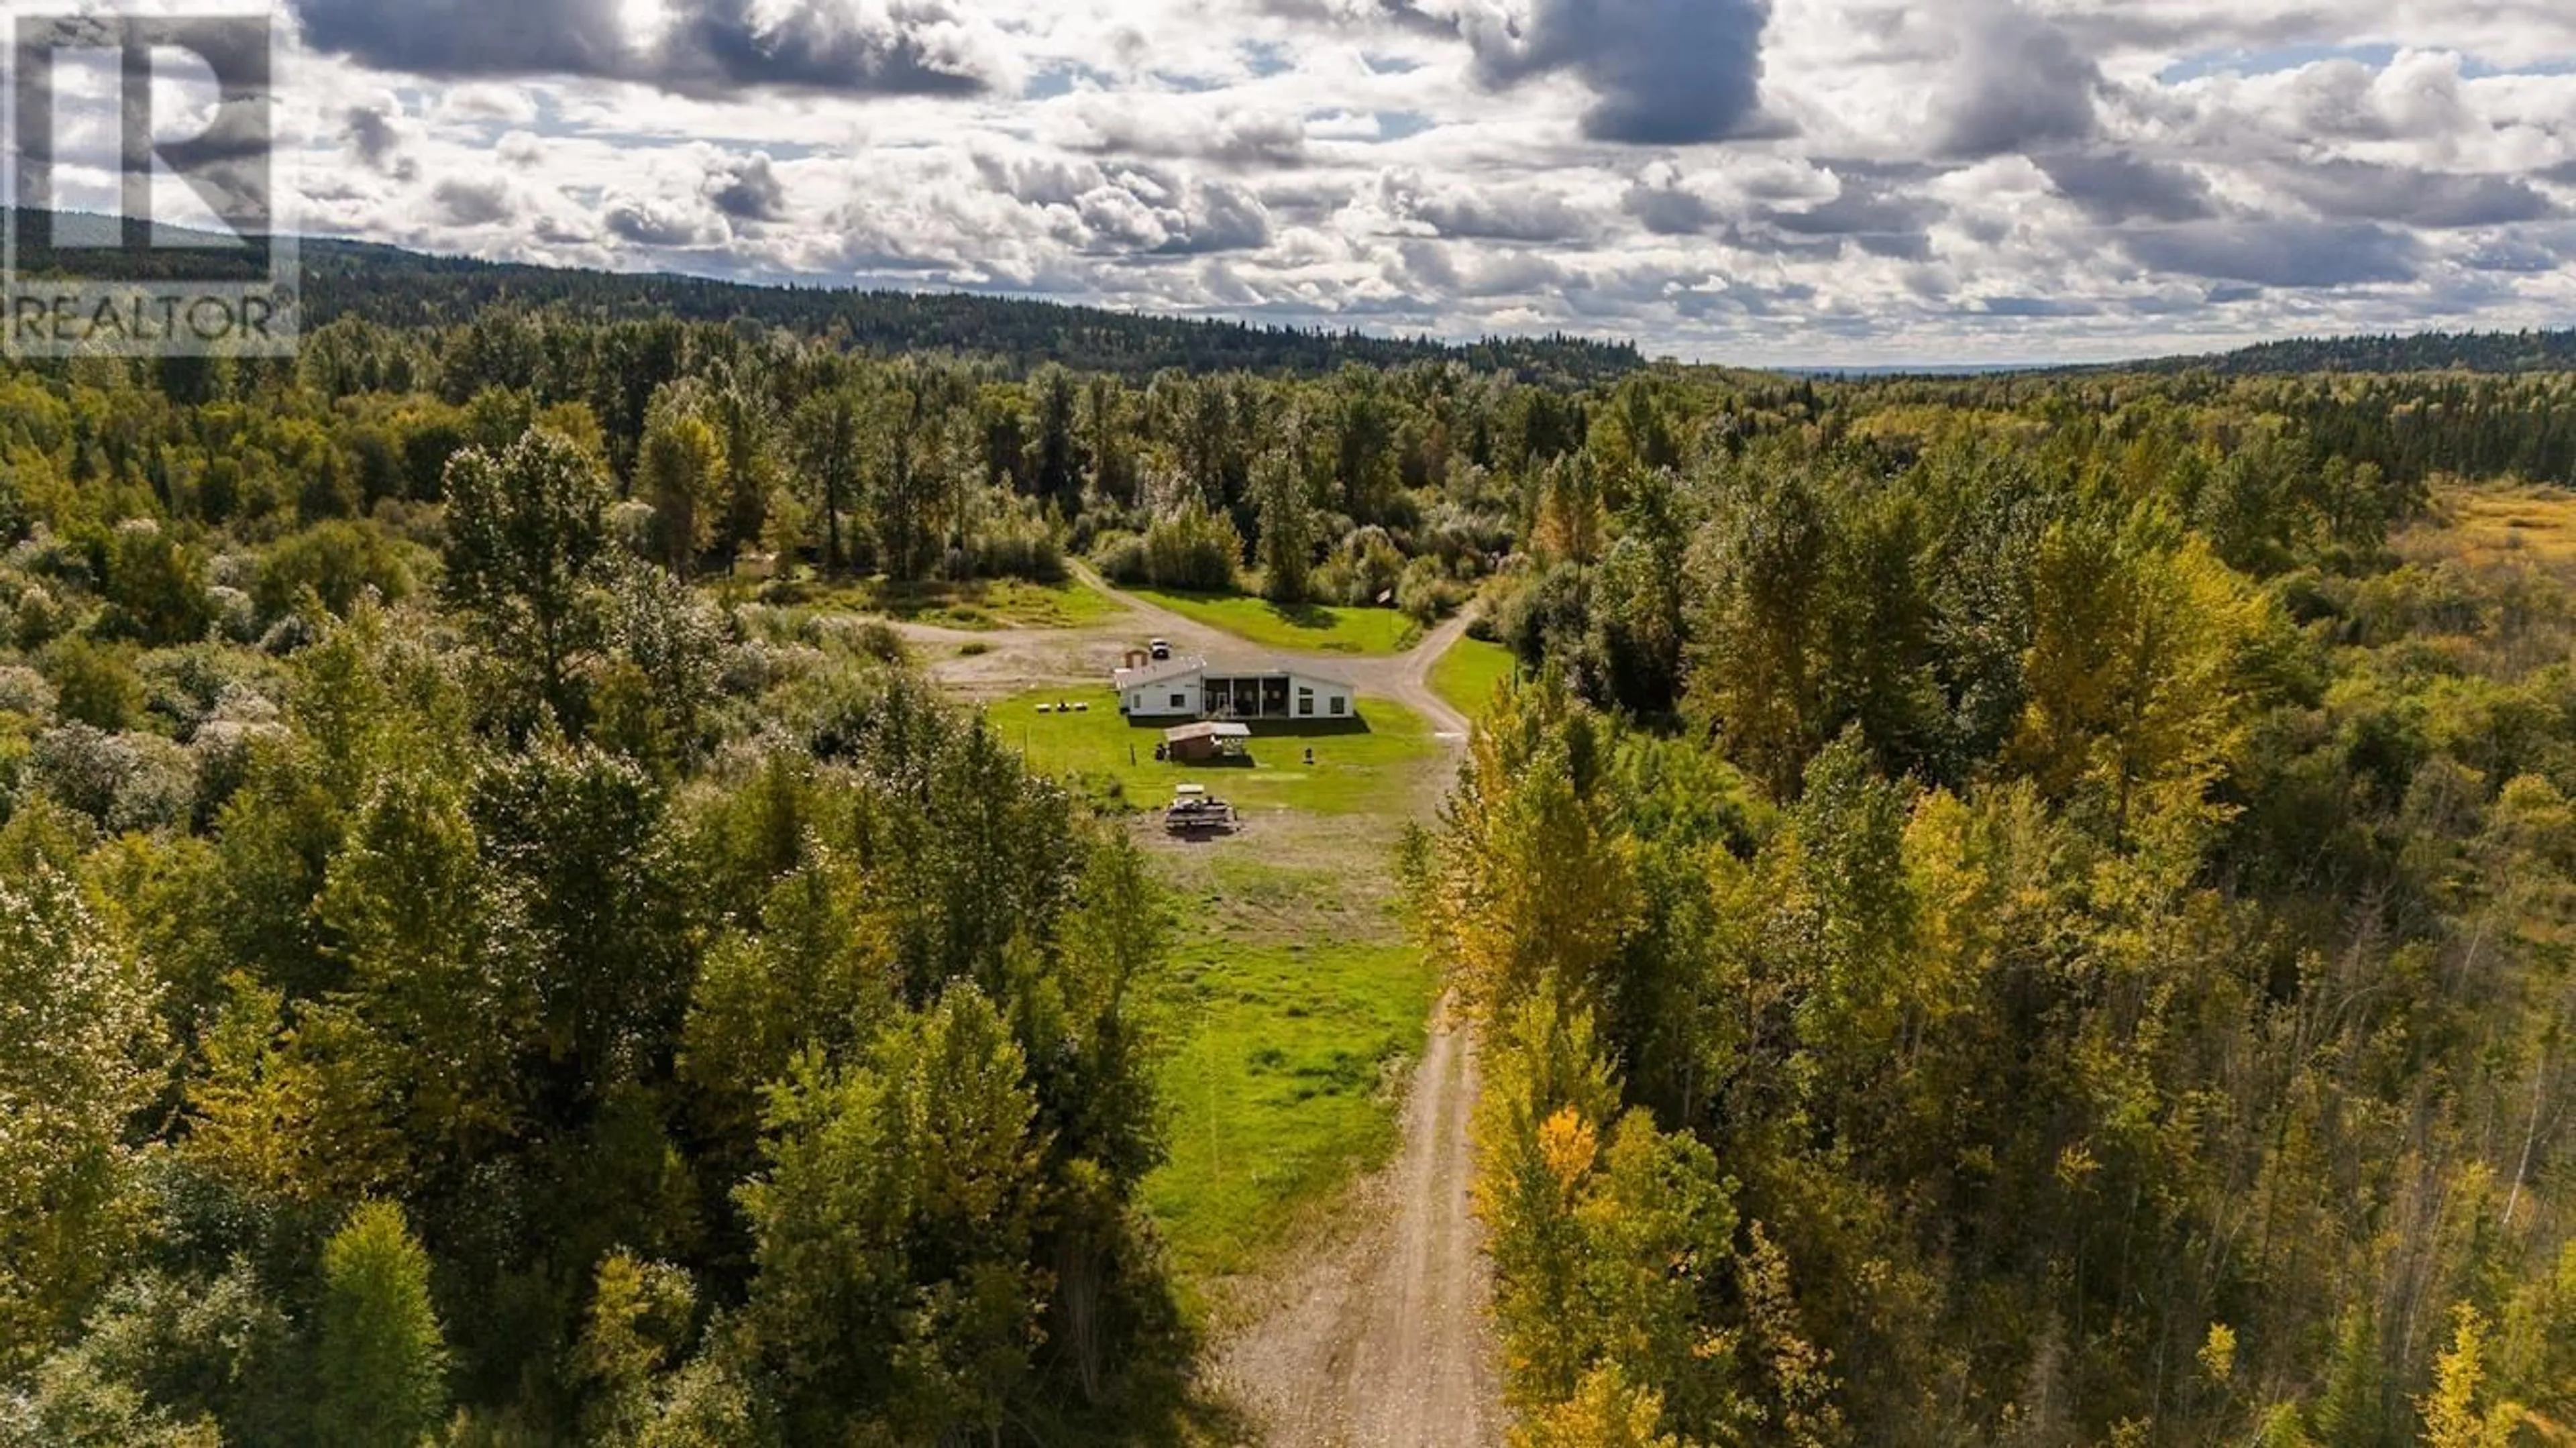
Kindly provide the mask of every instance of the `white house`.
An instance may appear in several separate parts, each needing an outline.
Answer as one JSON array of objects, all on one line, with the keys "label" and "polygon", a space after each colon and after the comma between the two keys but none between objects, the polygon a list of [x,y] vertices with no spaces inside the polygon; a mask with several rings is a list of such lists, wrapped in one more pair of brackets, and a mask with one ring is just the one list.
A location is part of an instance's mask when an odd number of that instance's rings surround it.
[{"label": "white house", "polygon": [[1204,714],[1202,681],[1208,665],[1203,657],[1185,655],[1155,662],[1141,651],[1130,651],[1128,665],[1114,671],[1113,682],[1119,696],[1121,712],[1135,718],[1201,718]]},{"label": "white house", "polygon": [[1113,673],[1122,713],[1139,719],[1332,720],[1356,717],[1354,687],[1297,662],[1273,661],[1244,665],[1211,663],[1201,655],[1156,661],[1142,650],[1129,652],[1126,665]]}]

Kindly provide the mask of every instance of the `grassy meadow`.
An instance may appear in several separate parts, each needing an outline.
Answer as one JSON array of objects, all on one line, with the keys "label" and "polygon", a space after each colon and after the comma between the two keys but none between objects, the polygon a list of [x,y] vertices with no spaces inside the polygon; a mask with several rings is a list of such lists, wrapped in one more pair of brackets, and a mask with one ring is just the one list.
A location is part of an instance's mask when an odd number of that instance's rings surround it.
[{"label": "grassy meadow", "polygon": [[2393,540],[2400,554],[2427,564],[2453,559],[2477,568],[2507,563],[2529,565],[2562,577],[2576,576],[2576,493],[2542,484],[2453,485],[2438,490],[2433,517]]},{"label": "grassy meadow", "polygon": [[1268,648],[1363,655],[1392,655],[1402,652],[1420,640],[1421,628],[1410,617],[1391,609],[1338,607],[1318,604],[1280,605],[1254,596],[1188,593],[1146,589],[1130,589],[1135,597]]},{"label": "grassy meadow", "polygon": [[1280,864],[1270,855],[1195,850],[1168,870],[1182,917],[1163,1014],[1170,1045],[1159,1079],[1167,1114],[1168,1159],[1145,1184],[1145,1196],[1187,1281],[1199,1283],[1252,1269],[1353,1177],[1382,1163],[1394,1145],[1398,1068],[1418,1055],[1437,986],[1435,973],[1400,931],[1391,901],[1365,889],[1353,895],[1350,865]]},{"label": "grassy meadow", "polygon": [[971,632],[1032,628],[1072,628],[1099,622],[1120,612],[1117,602],[1076,580],[1040,585],[1016,578],[895,585],[881,578],[847,583],[796,581],[772,583],[760,591],[761,600],[774,606],[877,616],[904,622]]},{"label": "grassy meadow", "polygon": [[[1111,808],[1148,809],[1167,804],[1177,783],[1197,782],[1251,814],[1289,810],[1333,817],[1401,811],[1410,800],[1417,770],[1439,752],[1426,720],[1388,701],[1362,697],[1356,720],[1255,722],[1249,763],[1187,765],[1156,762],[1152,753],[1163,736],[1163,724],[1130,724],[1117,710],[1114,690],[1096,686],[1031,691],[989,706],[987,716],[1006,744],[1021,751],[1034,766],[1063,779]],[[1062,712],[1055,707],[1068,703],[1088,704],[1084,712]],[[1304,763],[1311,748],[1315,764]]]},{"label": "grassy meadow", "polygon": [[1515,672],[1515,658],[1504,645],[1463,637],[1448,653],[1435,662],[1429,676],[1430,687],[1445,703],[1472,722],[1480,718],[1492,704],[1496,688]]}]

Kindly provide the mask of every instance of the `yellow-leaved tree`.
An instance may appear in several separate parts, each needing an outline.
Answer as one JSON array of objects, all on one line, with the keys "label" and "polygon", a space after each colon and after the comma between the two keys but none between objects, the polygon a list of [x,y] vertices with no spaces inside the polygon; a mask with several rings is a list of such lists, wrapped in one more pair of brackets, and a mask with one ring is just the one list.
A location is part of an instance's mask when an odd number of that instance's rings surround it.
[{"label": "yellow-leaved tree", "polygon": [[2425,1448],[2508,1448],[2523,1412],[2516,1405],[2481,1401],[2480,1387],[2488,1373],[2484,1361],[2489,1330],[2485,1317],[2468,1303],[2455,1306],[2453,1343],[2436,1360],[2433,1389],[2416,1401],[2424,1420]]},{"label": "yellow-leaved tree", "polygon": [[655,509],[657,530],[664,561],[684,578],[715,540],[728,489],[723,439],[704,415],[706,404],[699,390],[682,384],[667,385],[654,400],[641,446],[639,490]]},{"label": "yellow-leaved tree", "polygon": [[99,915],[75,879],[40,854],[27,859],[8,840],[0,840],[0,1372],[13,1372],[31,1361],[80,1316],[115,1264],[123,1260],[137,1225],[134,1174],[140,1163],[123,1130],[127,1117],[150,1100],[161,1041],[152,983],[111,921]]},{"label": "yellow-leaved tree", "polygon": [[2052,524],[2040,543],[2032,574],[2034,637],[2025,659],[2026,708],[2009,757],[2054,797],[2072,802],[2104,822],[2112,839],[2187,858],[2222,812],[2208,791],[2226,773],[2244,743],[2247,699],[2242,663],[2267,624],[2267,605],[2251,584],[2159,512],[2148,508],[2120,522],[2089,515]]},{"label": "yellow-leaved tree", "polygon": [[1606,746],[1599,723],[1552,677],[1537,687],[1509,689],[1478,730],[1456,788],[1444,809],[1444,830],[1417,873],[1418,914],[1429,945],[1467,1001],[1490,1021],[1536,990],[1547,989],[1568,1000],[1584,1000],[1638,917],[1634,843],[1614,828],[1598,789]]}]

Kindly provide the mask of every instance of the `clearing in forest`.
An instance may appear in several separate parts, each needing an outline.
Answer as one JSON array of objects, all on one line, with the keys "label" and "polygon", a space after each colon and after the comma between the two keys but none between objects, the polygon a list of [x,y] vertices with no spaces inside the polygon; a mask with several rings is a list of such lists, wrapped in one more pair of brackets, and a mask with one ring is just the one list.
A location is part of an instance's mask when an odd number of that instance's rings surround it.
[{"label": "clearing in forest", "polygon": [[1381,656],[1403,653],[1421,641],[1422,627],[1404,613],[1388,608],[1356,608],[1309,603],[1285,605],[1248,595],[1190,593],[1141,589],[1131,593],[1142,602],[1268,648],[1338,654]]},{"label": "clearing in forest", "polygon": [[[986,701],[987,718],[1003,742],[1113,815],[1131,815],[1173,909],[1173,944],[1160,1004],[1168,1157],[1143,1190],[1170,1247],[1186,1307],[1209,1334],[1209,1381],[1274,1443],[1491,1444],[1501,1424],[1486,1313],[1490,1273],[1469,1207],[1468,1113],[1476,1091],[1473,1042],[1437,1017],[1438,975],[1402,927],[1394,853],[1404,827],[1425,819],[1447,785],[1468,724],[1511,664],[1499,646],[1466,642],[1460,617],[1404,648],[1415,627],[1389,610],[1331,610],[1302,616],[1325,625],[1307,632],[1257,599],[1172,599],[1121,592],[1083,574],[1112,616],[1065,632],[1008,631],[987,650],[938,627],[905,626],[951,688]],[[1292,655],[1320,650],[1359,687],[1359,721],[1257,724],[1247,764],[1192,766],[1155,761],[1163,723],[1129,725],[1105,679],[1124,649],[1153,636],[1191,652],[1245,639]],[[1152,817],[1182,782],[1196,782],[1245,811],[1241,833],[1188,842],[1167,838]]]},{"label": "clearing in forest", "polygon": [[[1145,810],[1168,804],[1178,784],[1195,783],[1249,811],[1291,811],[1327,816],[1402,815],[1415,793],[1415,776],[1440,753],[1427,723],[1415,713],[1384,699],[1362,697],[1355,720],[1256,721],[1245,761],[1196,764],[1158,762],[1153,755],[1172,719],[1130,723],[1117,709],[1117,696],[1105,686],[1030,691],[988,706],[987,717],[1003,741],[1037,767],[1116,809]],[[1383,874],[1389,861],[1376,858],[1365,865]]]},{"label": "clearing in forest", "polygon": [[1013,578],[900,585],[881,579],[832,583],[804,580],[771,582],[759,589],[758,600],[771,606],[822,613],[856,613],[932,628],[970,633],[1018,629],[1073,629],[1099,624],[1118,616],[1118,603],[1074,578],[1046,585]]},{"label": "clearing in forest", "polygon": [[2477,567],[2520,563],[2564,577],[2576,577],[2576,491],[2543,484],[2455,484],[2436,488],[2432,518],[2396,536],[2395,545],[2401,555],[2425,563],[2453,558]]}]

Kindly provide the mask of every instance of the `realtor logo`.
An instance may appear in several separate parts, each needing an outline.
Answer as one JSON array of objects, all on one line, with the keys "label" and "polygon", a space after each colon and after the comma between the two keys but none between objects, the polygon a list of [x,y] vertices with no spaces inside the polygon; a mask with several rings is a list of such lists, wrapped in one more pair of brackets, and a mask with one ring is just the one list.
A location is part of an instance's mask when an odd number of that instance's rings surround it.
[{"label": "realtor logo", "polygon": [[0,351],[22,356],[280,355],[292,350],[296,334],[295,239],[281,215],[276,130],[277,34],[268,13],[120,14],[13,15],[8,36],[8,221],[0,267]]}]

